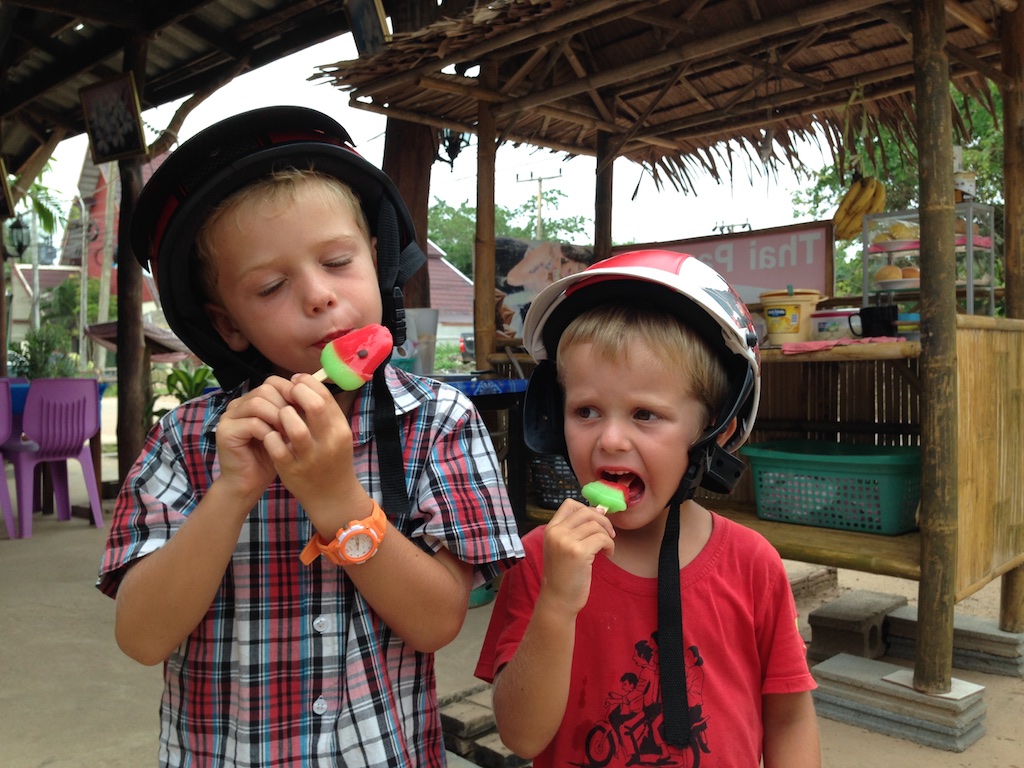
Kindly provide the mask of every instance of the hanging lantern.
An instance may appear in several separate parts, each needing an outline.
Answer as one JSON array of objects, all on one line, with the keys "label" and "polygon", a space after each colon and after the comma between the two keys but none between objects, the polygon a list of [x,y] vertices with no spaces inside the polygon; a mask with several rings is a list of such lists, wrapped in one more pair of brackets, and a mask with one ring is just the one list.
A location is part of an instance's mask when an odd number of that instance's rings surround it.
[{"label": "hanging lantern", "polygon": [[19,215],[9,226],[11,244],[16,252],[19,259],[21,259],[28,247],[30,234],[29,230],[24,224]]}]

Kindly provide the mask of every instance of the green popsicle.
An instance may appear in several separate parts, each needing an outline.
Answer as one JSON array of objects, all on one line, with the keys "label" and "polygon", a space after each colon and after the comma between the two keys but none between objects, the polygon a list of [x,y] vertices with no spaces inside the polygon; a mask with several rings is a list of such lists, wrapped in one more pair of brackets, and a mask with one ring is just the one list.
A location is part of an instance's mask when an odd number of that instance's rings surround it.
[{"label": "green popsicle", "polygon": [[627,507],[626,499],[627,487],[621,484],[602,480],[596,480],[584,485],[581,490],[584,497],[599,510],[605,513],[624,511]]}]

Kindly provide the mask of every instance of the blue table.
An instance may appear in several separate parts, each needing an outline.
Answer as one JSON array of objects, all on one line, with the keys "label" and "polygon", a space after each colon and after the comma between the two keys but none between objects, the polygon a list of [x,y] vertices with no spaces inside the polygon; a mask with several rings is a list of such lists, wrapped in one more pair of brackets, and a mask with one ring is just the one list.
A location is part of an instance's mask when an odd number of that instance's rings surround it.
[{"label": "blue table", "polygon": [[11,383],[10,386],[12,411],[14,415],[19,416],[23,413],[30,383]]},{"label": "blue table", "polygon": [[524,379],[454,379],[441,378],[443,380],[472,398],[479,398],[484,396],[508,394],[513,395],[521,395],[525,393],[528,381]]}]

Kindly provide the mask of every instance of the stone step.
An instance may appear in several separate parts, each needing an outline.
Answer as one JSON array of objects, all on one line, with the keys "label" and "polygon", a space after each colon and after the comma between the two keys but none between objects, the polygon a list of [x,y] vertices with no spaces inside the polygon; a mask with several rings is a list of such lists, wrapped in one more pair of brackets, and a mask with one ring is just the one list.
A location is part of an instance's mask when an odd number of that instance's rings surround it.
[{"label": "stone step", "polygon": [[[993,674],[1016,677],[1024,677],[1024,633],[1011,633],[1000,630],[996,621],[963,614],[954,614],[953,667],[961,669],[968,669]],[[886,634],[888,639],[890,655],[902,658],[914,658],[918,631],[916,606],[908,605],[892,611],[886,619]]]},{"label": "stone step", "polygon": [[839,654],[811,668],[819,687],[813,693],[817,714],[870,730],[909,740],[931,747],[960,753],[984,735],[983,721],[987,708],[983,698],[984,687],[954,678],[950,694],[930,695],[915,691],[912,686],[913,671],[904,667],[848,654]]}]

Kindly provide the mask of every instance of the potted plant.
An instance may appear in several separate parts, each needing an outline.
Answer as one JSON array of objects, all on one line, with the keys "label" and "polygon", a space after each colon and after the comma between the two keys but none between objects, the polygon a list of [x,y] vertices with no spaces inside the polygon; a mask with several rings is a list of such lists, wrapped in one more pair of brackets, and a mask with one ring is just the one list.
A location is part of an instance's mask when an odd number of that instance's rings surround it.
[{"label": "potted plant", "polygon": [[71,335],[64,329],[56,325],[47,324],[35,329],[30,330],[19,344],[12,345],[8,353],[8,374],[12,377],[22,377],[30,380],[42,378],[65,378],[79,376],[78,355],[71,351]]}]

